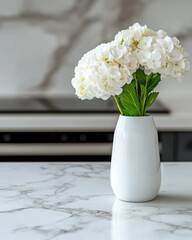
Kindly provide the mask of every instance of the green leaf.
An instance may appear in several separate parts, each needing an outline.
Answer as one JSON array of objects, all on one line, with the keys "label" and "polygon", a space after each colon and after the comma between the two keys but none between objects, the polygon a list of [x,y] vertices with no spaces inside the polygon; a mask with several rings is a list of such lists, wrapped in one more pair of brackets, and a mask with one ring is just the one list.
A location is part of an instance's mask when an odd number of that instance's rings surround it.
[{"label": "green leaf", "polygon": [[140,103],[142,115],[145,115],[145,108],[146,94],[146,87],[144,85],[140,85]]},{"label": "green leaf", "polygon": [[142,69],[136,69],[138,70],[134,73],[134,78],[140,83],[138,84],[145,85],[146,83],[146,75]]},{"label": "green leaf", "polygon": [[159,93],[160,92],[153,92],[149,94],[146,99],[145,106],[145,111],[153,104],[157,97]]},{"label": "green leaf", "polygon": [[154,89],[158,84],[161,80],[161,77],[159,73],[155,73],[157,74],[151,74],[151,75],[148,81],[147,94],[148,94],[154,90]]},{"label": "green leaf", "polygon": [[125,84],[123,88],[123,92],[120,95],[116,96],[115,97],[116,102],[118,102],[118,108],[120,108],[122,113],[120,114],[127,116],[140,116],[141,114],[139,99],[138,100],[137,94],[135,88],[135,82],[133,81],[129,84]]},{"label": "green leaf", "polygon": [[114,97],[115,100],[121,115],[128,116],[144,116],[146,115],[146,111],[154,102],[158,95],[158,93],[156,92],[152,92],[156,86],[157,86],[161,79],[161,77],[159,73],[153,74],[152,72],[150,75],[146,75],[142,69],[137,69],[137,70],[133,75],[133,79],[131,83],[129,84],[125,84],[123,88],[123,92],[119,95]]}]

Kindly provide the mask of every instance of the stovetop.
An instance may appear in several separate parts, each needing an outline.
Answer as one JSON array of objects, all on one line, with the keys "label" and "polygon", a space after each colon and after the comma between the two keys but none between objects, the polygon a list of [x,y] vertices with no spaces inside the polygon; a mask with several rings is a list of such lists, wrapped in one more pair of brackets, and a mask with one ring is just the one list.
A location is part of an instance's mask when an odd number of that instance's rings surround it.
[{"label": "stovetop", "polygon": [[[113,98],[111,98],[106,101],[99,99],[85,100],[81,100],[77,98],[30,98],[20,98],[8,98],[0,99],[0,114],[6,114],[4,113],[12,114],[17,113],[22,114],[33,113],[44,114],[55,113],[53,114],[77,113],[81,114],[88,113],[96,113],[100,114],[104,113],[106,114],[113,113],[117,113],[119,112],[117,108],[116,104]],[[160,102],[156,101],[150,108],[148,112],[151,113],[161,113],[159,114],[169,113],[169,110],[164,107]]]}]

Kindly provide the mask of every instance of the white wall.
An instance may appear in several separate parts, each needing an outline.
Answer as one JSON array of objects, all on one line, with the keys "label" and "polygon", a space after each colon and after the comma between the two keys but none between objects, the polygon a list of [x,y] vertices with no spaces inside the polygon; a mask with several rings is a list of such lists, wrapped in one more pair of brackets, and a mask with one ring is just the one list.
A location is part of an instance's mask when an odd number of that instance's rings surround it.
[{"label": "white wall", "polygon": [[[36,92],[58,94],[69,93],[73,92],[70,81],[73,75],[73,70],[80,57],[86,52],[102,42],[111,40],[117,31],[127,27],[137,21],[150,27],[156,29],[165,29],[172,35],[176,35],[181,38],[183,44],[187,51],[192,52],[192,17],[191,13],[192,5],[192,0],[103,0],[14,0],[0,0],[0,95],[31,94]],[[192,85],[191,76],[190,72],[181,83],[166,80],[158,87],[162,92],[167,93],[171,92],[176,93],[181,91],[190,93]]]}]

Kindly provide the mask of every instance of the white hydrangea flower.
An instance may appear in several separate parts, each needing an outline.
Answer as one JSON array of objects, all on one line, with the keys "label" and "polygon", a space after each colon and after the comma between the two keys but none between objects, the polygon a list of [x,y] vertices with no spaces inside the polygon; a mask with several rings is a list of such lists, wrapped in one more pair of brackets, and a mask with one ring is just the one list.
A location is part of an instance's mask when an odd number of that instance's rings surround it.
[{"label": "white hydrangea flower", "polygon": [[109,43],[100,45],[83,56],[83,58],[79,61],[78,65],[75,69],[75,76],[72,80],[72,86],[76,89],[76,93],[79,98],[84,99],[101,98],[105,100],[114,95],[118,95],[122,92],[122,88],[126,83],[130,83],[133,78],[132,75],[138,67],[137,59],[127,55],[126,47],[121,45],[117,46],[113,42]]},{"label": "white hydrangea flower", "polygon": [[114,41],[104,44],[102,44],[85,54],[79,62],[77,67],[75,69],[75,75],[72,80],[72,84],[76,91],[77,96],[82,99],[91,99],[95,97],[98,98],[107,99],[111,96],[118,95],[122,92],[122,88],[126,83],[130,83],[133,78],[133,73],[139,68],[143,69],[146,74],[156,73],[160,73],[162,77],[170,77],[179,80],[190,67],[190,65],[187,54],[181,46],[179,41],[176,37],[170,38],[165,31],[160,30],[156,32],[150,29],[146,26],[142,26],[137,23],[125,30],[120,31],[115,37]]},{"label": "white hydrangea flower", "polygon": [[[145,26],[142,26],[137,23],[125,30],[120,31],[115,37],[115,41],[116,45],[121,45],[126,47],[129,54],[131,53],[131,56],[136,56],[141,68],[145,71],[146,74],[155,73],[160,73],[164,77],[171,77],[179,80],[182,75],[189,69],[189,65],[188,57],[181,46],[179,41],[176,37],[172,38],[168,36],[166,32],[162,30],[156,32],[150,29]],[[182,61],[182,65],[178,64]]]},{"label": "white hydrangea flower", "polygon": [[170,37],[166,36],[166,37],[157,39],[157,43],[165,52],[166,53],[171,53],[174,47],[174,45],[173,41]]},{"label": "white hydrangea flower", "polygon": [[167,33],[163,30],[159,30],[156,32],[157,36],[157,37],[161,38],[165,38],[167,35]]},{"label": "white hydrangea flower", "polygon": [[161,66],[161,53],[157,50],[152,51],[154,52],[150,52],[150,53],[147,63],[146,62],[147,69],[149,69],[153,72],[155,73]]},{"label": "white hydrangea flower", "polygon": [[114,40],[117,45],[119,44],[124,45],[128,48],[133,48],[137,47],[137,45],[140,41],[144,33],[147,29],[147,26],[141,26],[140,24],[136,23],[128,29],[127,30],[123,30],[121,31],[116,35]]},{"label": "white hydrangea flower", "polygon": [[143,37],[140,42],[139,41],[137,47],[140,49],[149,49],[151,46],[153,39],[154,38],[149,36],[147,37]]}]

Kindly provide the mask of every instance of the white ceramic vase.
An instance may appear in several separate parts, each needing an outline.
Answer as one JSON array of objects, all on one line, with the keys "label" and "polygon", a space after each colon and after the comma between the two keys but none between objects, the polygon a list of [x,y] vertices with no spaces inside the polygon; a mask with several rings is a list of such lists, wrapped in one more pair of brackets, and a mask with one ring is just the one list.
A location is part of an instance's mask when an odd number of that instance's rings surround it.
[{"label": "white ceramic vase", "polygon": [[135,117],[123,116],[120,115],[116,127],[114,134],[112,154],[111,167],[111,185],[114,193],[119,200],[134,202],[140,202],[149,201],[155,198],[159,191],[161,180],[161,173],[159,152],[158,141],[158,137],[156,127],[154,122],[152,116]]}]

